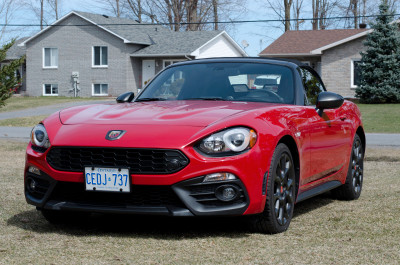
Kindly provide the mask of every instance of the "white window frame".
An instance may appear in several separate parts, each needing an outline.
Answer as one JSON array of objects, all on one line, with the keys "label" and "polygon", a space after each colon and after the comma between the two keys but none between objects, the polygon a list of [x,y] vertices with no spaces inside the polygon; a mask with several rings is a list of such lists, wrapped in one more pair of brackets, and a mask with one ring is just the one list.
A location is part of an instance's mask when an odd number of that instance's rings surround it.
[{"label": "white window frame", "polygon": [[[109,54],[108,46],[95,45],[97,46],[92,46],[92,68],[108,68]],[[101,65],[95,65],[95,47],[102,47],[100,48],[106,47],[107,49],[107,64],[105,65],[99,64]],[[100,49],[100,62],[101,64],[102,53],[102,49]]]},{"label": "white window frame", "polygon": [[[42,59],[43,67],[45,69],[56,69],[58,68],[59,60],[59,53],[58,51],[59,49],[55,47],[44,47],[42,51],[43,56],[42,57],[43,61]],[[45,49],[50,49],[51,52],[53,48],[57,50],[57,65],[46,66],[45,63]]]},{"label": "white window frame", "polygon": [[[108,92],[109,88],[109,84],[107,83],[92,83],[92,96],[108,96],[109,94]],[[107,85],[107,94],[95,94],[94,91],[95,93],[94,86],[96,85],[101,85],[99,86],[106,85]]]},{"label": "white window frame", "polygon": [[177,62],[181,62],[186,60],[184,59],[165,59],[167,60],[163,60],[163,66],[162,64],[163,68],[161,69],[165,69],[166,68],[165,63],[167,62],[171,62],[171,65]]},{"label": "white window frame", "polygon": [[[59,90],[58,84],[52,83],[54,84],[50,83],[46,83],[48,84],[43,84],[43,96],[58,96]],[[46,85],[51,85],[51,94],[46,94]],[[52,92],[53,88],[53,85],[57,85],[57,89],[58,93],[57,94],[53,94]]]},{"label": "white window frame", "polygon": [[354,62],[360,62],[361,60],[361,58],[356,58],[358,59],[351,59],[351,75],[350,84],[351,88],[357,88],[358,86],[354,84]]}]

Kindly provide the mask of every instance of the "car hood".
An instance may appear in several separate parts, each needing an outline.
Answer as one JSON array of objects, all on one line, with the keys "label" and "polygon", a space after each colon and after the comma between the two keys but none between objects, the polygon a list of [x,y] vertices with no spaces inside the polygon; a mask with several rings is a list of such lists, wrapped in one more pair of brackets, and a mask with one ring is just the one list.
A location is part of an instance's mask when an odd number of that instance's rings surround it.
[{"label": "car hood", "polygon": [[168,125],[204,127],[233,115],[252,110],[268,107],[272,107],[277,104],[272,104],[228,101],[224,102],[218,101],[165,101],[161,102],[140,102],[117,104],[100,104],[75,107],[60,111],[60,121],[65,125],[87,124],[106,125],[119,125],[123,124],[140,125]]}]

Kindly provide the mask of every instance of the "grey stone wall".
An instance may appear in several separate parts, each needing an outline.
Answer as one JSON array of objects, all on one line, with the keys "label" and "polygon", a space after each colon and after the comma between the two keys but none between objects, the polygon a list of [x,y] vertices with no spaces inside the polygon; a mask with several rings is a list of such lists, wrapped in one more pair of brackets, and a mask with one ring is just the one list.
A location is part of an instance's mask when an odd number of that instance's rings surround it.
[{"label": "grey stone wall", "polygon": [[[124,44],[123,40],[89,23],[77,16],[73,15],[61,23],[63,24],[76,25],[88,25],[86,26],[63,26],[51,28],[36,38],[27,43],[27,58],[26,63],[27,71],[26,82],[27,86],[26,93],[30,96],[39,96],[43,95],[43,84],[58,84],[58,96],[73,96],[73,91],[69,91],[73,88],[72,72],[79,72],[79,87],[81,90],[78,95],[82,97],[92,97],[92,84],[97,83],[108,84],[108,90],[109,96],[117,96],[122,93],[128,91],[133,91],[136,95],[139,84],[138,77],[134,72],[139,72],[141,65],[140,59],[133,59],[129,55],[143,46],[128,44]],[[92,46],[108,46],[108,67],[104,68],[98,68],[92,67]],[[43,48],[58,48],[58,69],[47,69],[43,68]]]},{"label": "grey stone wall", "polygon": [[366,37],[363,37],[324,51],[321,58],[322,78],[326,87],[328,91],[331,91],[340,94],[345,97],[355,97],[355,89],[351,87],[351,65],[352,59],[361,59],[360,51],[366,51],[363,43]]}]

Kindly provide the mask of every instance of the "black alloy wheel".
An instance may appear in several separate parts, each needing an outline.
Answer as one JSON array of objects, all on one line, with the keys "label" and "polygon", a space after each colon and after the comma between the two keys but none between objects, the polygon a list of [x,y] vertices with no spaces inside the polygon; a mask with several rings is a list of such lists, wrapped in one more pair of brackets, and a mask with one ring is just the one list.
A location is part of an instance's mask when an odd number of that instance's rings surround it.
[{"label": "black alloy wheel", "polygon": [[290,157],[288,153],[283,153],[280,158],[274,175],[273,174],[274,180],[274,208],[275,206],[274,213],[275,217],[279,225],[284,226],[290,219],[293,211],[294,201],[294,174],[290,174],[290,169],[294,167]]},{"label": "black alloy wheel", "polygon": [[255,231],[265,233],[273,234],[282,232],[287,230],[293,215],[296,191],[295,190],[295,170],[292,156],[289,149],[285,144],[281,143],[275,149],[271,162],[267,184],[266,204],[265,205],[264,212],[258,215],[253,216],[252,221],[252,226]]},{"label": "black alloy wheel", "polygon": [[334,195],[339,199],[346,200],[351,200],[358,199],[361,195],[363,180],[363,171],[364,149],[360,137],[356,134],[354,138],[353,144],[351,152],[349,166],[348,170],[345,184],[334,190],[333,191]]}]

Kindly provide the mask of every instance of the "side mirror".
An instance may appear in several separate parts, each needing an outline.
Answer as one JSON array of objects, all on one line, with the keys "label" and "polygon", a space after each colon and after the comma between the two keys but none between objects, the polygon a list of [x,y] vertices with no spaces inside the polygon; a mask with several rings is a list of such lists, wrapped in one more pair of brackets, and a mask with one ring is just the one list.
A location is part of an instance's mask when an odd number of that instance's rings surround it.
[{"label": "side mirror", "polygon": [[116,98],[117,103],[121,103],[130,102],[134,99],[134,95],[135,96],[133,92],[127,92],[125,93],[124,93],[120,95]]},{"label": "side mirror", "polygon": [[324,92],[319,93],[316,104],[316,108],[320,110],[327,109],[334,109],[338,108],[343,104],[344,100],[344,99],[341,95],[331,92],[324,91]]}]

